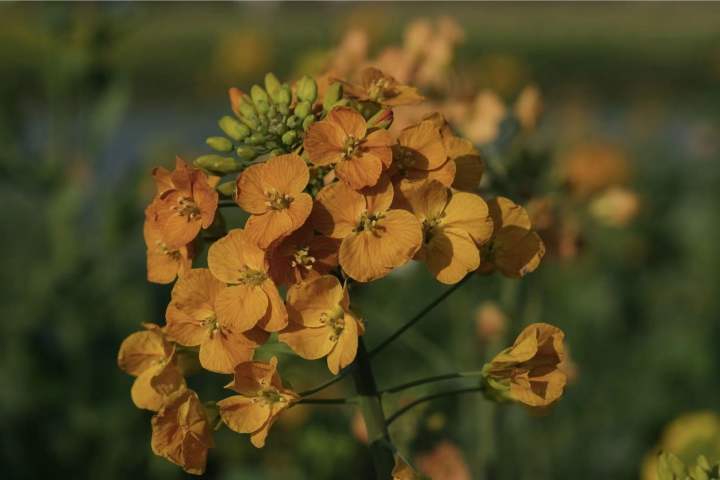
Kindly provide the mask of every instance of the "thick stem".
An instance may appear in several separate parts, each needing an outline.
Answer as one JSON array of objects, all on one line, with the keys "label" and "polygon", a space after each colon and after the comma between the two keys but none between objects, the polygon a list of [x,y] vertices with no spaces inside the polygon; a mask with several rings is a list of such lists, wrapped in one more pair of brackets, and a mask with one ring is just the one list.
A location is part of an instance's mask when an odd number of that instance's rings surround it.
[{"label": "thick stem", "polygon": [[367,351],[361,338],[360,338],[357,354],[352,371],[357,393],[357,401],[367,429],[369,447],[375,471],[375,477],[379,480],[386,480],[391,478],[391,473],[394,466],[394,450],[389,435],[381,401]]}]

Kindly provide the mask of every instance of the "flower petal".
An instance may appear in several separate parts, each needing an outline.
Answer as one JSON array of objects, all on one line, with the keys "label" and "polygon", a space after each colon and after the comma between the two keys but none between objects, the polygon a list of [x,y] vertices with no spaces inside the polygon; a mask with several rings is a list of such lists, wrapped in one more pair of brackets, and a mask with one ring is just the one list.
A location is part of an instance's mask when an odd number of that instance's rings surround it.
[{"label": "flower petal", "polygon": [[428,268],[440,283],[451,284],[459,282],[465,275],[477,269],[480,264],[480,254],[477,246],[470,235],[465,231],[460,229],[446,228],[441,230],[433,236],[428,244],[424,246],[424,259]]},{"label": "flower petal", "polygon": [[241,229],[233,229],[224,237],[212,244],[208,251],[208,265],[211,272],[220,281],[231,284],[239,282],[239,273],[246,268],[262,272],[266,272],[268,268],[265,257],[265,252],[256,245],[245,231]]},{"label": "flower petal", "polygon": [[303,145],[311,162],[315,165],[321,166],[333,164],[339,162],[343,157],[343,148],[347,136],[339,125],[334,124],[328,120],[324,120],[311,125],[306,133]]},{"label": "flower petal", "polygon": [[342,182],[336,182],[325,187],[318,193],[311,217],[311,223],[318,231],[327,236],[340,239],[350,234],[359,222],[362,214],[366,208],[365,198]]},{"label": "flower petal", "polygon": [[307,327],[297,323],[291,322],[286,329],[280,333],[278,339],[282,342],[286,343],[296,354],[305,359],[310,360],[321,358],[329,354],[335,345],[337,341],[332,340],[333,333],[331,328],[323,326],[317,328]]},{"label": "flower petal", "polygon": [[215,305],[218,321],[225,325],[229,326],[234,330],[241,332],[249,330],[255,326],[265,315],[268,310],[269,304],[268,296],[262,288],[258,286],[240,285],[227,287],[220,291],[216,300]]},{"label": "flower petal", "polygon": [[330,353],[327,358],[327,364],[329,369],[333,374],[337,375],[341,369],[349,365],[355,358],[358,346],[358,326],[357,321],[354,316],[349,313],[345,315],[345,325],[339,337],[334,349]]},{"label": "flower petal", "polygon": [[257,402],[250,398],[239,395],[235,395],[224,399],[217,402],[219,413],[224,423],[232,430],[239,433],[251,433],[258,430],[267,422],[270,417],[271,411],[270,405],[264,402]]},{"label": "flower petal", "polygon": [[445,210],[445,217],[442,222],[444,227],[461,229],[469,233],[475,242],[481,245],[489,240],[493,232],[493,223],[490,217],[487,203],[478,195],[465,192],[456,192],[452,194]]},{"label": "flower petal", "polygon": [[288,313],[283,300],[278,291],[274,283],[268,279],[262,284],[261,288],[265,293],[268,300],[268,307],[264,316],[256,324],[266,332],[275,332],[281,330],[287,326],[288,320]]},{"label": "flower petal", "polygon": [[331,311],[339,306],[343,297],[343,289],[338,279],[331,275],[325,275],[306,282],[292,286],[288,292],[288,310],[294,322],[307,327],[322,327],[321,315]]}]

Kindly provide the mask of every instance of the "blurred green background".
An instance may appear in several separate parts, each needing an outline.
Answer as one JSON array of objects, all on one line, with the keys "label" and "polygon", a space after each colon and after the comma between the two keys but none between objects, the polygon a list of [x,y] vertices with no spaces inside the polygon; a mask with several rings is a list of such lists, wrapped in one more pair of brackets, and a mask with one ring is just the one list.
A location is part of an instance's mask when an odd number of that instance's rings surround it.
[{"label": "blurred green background", "polygon": [[[153,193],[148,171],[155,164],[172,165],[175,153],[190,159],[207,151],[203,139],[217,133],[216,119],[227,112],[227,87],[249,87],[270,70],[286,79],[309,70],[354,26],[368,31],[372,53],[401,42],[404,26],[417,17],[451,16],[465,29],[465,39],[456,52],[453,69],[470,75],[476,87],[489,87],[508,97],[530,81],[541,86],[546,112],[529,148],[552,159],[578,143],[602,141],[621,147],[633,164],[633,187],[641,199],[640,215],[626,228],[607,228],[583,222],[582,250],[572,261],[548,260],[518,285],[495,278],[476,278],[375,360],[380,385],[388,386],[421,376],[478,368],[490,348],[476,337],[475,310],[483,301],[516,295],[505,342],[511,341],[526,322],[544,320],[564,329],[579,374],[553,412],[536,417],[517,407],[500,408],[489,429],[490,410],[477,395],[433,402],[394,423],[391,432],[404,454],[414,459],[445,439],[458,446],[475,479],[634,479],[665,424],[683,412],[700,409],[720,410],[720,248],[720,5],[706,4],[284,4],[112,4],[5,4],[0,7],[0,233],[6,266],[0,270],[0,460],[4,478],[174,479],[186,475],[150,452],[150,413],[134,409],[128,392],[133,379],[116,368],[116,351],[122,339],[146,321],[161,322],[170,288],[146,283],[141,211]],[[368,456],[351,431],[353,412],[343,407],[297,406],[274,429],[265,450],[255,450],[244,437],[221,430],[205,477],[221,479],[307,479],[368,478]],[[356,293],[357,308],[368,322],[367,344],[376,344],[443,289],[421,268],[410,268]],[[284,375],[297,389],[308,388],[328,377],[321,363],[287,359]],[[341,386],[327,393],[340,396],[349,386]]]}]

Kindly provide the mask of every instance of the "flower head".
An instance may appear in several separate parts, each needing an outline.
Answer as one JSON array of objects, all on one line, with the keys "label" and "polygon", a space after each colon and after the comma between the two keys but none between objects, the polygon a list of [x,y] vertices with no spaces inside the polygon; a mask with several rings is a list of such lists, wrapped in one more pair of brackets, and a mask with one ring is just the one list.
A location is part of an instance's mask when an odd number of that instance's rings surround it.
[{"label": "flower head", "polygon": [[446,186],[452,185],[456,171],[456,164],[448,159],[447,151],[439,128],[432,120],[424,120],[418,124],[408,127],[401,132],[398,138],[397,144],[393,146],[393,169],[396,176],[403,177],[413,180],[434,179]]},{"label": "flower head", "polygon": [[384,169],[388,168],[392,160],[392,152],[390,146],[392,142],[390,135],[386,130],[380,129],[368,133],[367,123],[360,113],[347,107],[339,107],[332,110],[325,119],[310,126],[305,137],[304,146],[310,160],[315,166],[335,165],[335,172],[338,178],[355,190],[375,185]]},{"label": "flower head", "polygon": [[235,366],[234,379],[227,387],[239,394],[224,399],[218,402],[219,414],[223,421],[230,429],[239,433],[249,433],[251,443],[258,448],[263,447],[270,428],[281,412],[291,406],[299,397],[296,393],[283,387],[282,382],[277,371],[277,359],[273,356],[269,362],[246,362]]},{"label": "flower head", "polygon": [[313,230],[312,226],[308,223],[292,234],[284,239],[271,251],[269,259],[270,265],[270,275],[277,284],[292,285],[307,279],[314,278],[329,271],[338,265],[338,258],[339,240],[316,234]]},{"label": "flower head", "polygon": [[154,173],[158,194],[154,200],[158,224],[167,245],[175,248],[184,246],[194,240],[202,228],[209,228],[214,218],[218,203],[218,193],[213,189],[219,179],[215,177],[209,177],[199,169],[189,167],[179,156],[176,160],[176,169],[172,172],[157,169]]},{"label": "flower head", "polygon": [[448,284],[457,283],[468,273],[477,269],[480,265],[480,252],[478,248],[489,240],[494,228],[488,212],[488,206],[482,198],[475,194],[464,192],[453,192],[435,180],[420,182],[402,181],[400,188],[403,199],[407,207],[422,224],[423,236],[423,244],[415,258],[424,261],[438,281]]},{"label": "flower head", "polygon": [[369,67],[361,72],[361,81],[359,85],[343,82],[344,87],[347,94],[362,101],[372,101],[387,106],[391,106],[410,105],[422,102],[424,98],[416,88],[399,83],[395,78],[385,74],[376,68]]},{"label": "flower head", "polygon": [[318,194],[311,218],[312,225],[324,235],[342,240],[339,251],[339,262],[344,271],[355,280],[366,282],[383,277],[395,268],[407,263],[415,254],[422,244],[422,229],[420,223],[411,213],[400,209],[391,209],[394,193],[393,186],[384,175],[376,186],[356,192],[340,181],[327,186]]},{"label": "flower head", "polygon": [[301,227],[312,210],[312,197],[303,191],[309,182],[309,170],[302,158],[295,154],[287,154],[274,157],[263,163],[250,166],[238,177],[236,203],[251,215],[245,226],[245,231],[262,248],[266,248],[273,242],[291,233]]},{"label": "flower head", "polygon": [[164,284],[171,283],[175,278],[191,268],[193,252],[192,244],[183,245],[178,247],[170,246],[164,235],[162,226],[158,220],[158,203],[152,202],[146,210],[143,231],[147,250],[146,251],[147,279],[151,282]]},{"label": "flower head", "polygon": [[175,346],[167,340],[161,328],[153,324],[144,324],[146,330],[133,333],[122,342],[118,354],[118,365],[122,370],[131,375],[137,377],[131,389],[131,397],[134,403],[138,408],[156,411],[160,409],[169,395],[185,387],[185,381],[175,362]]},{"label": "flower head", "polygon": [[278,331],[287,325],[287,312],[276,286],[269,274],[269,265],[264,252],[243,229],[233,229],[224,237],[214,243],[208,250],[208,267],[213,276],[226,285],[215,297],[215,310],[219,322],[238,332],[248,331],[257,325],[267,332]]},{"label": "flower head", "polygon": [[232,373],[236,364],[251,360],[255,349],[267,340],[268,334],[257,328],[244,332],[237,331],[231,324],[226,323],[227,317],[223,318],[224,322],[218,318],[215,305],[219,294],[226,286],[214,277],[208,269],[194,269],[178,280],[172,291],[172,298],[166,313],[167,325],[166,329],[168,336],[184,346],[199,346],[199,361],[203,368],[220,373]]},{"label": "flower head", "polygon": [[329,370],[335,375],[354,360],[358,346],[358,337],[364,330],[362,323],[349,309],[349,296],[336,277],[328,274],[291,287],[288,293],[288,309],[290,317],[289,327],[279,334],[279,339],[289,345],[297,354],[306,359],[315,359],[326,357]]},{"label": "flower head", "polygon": [[154,453],[165,458],[171,462],[182,467],[186,472],[196,475],[201,475],[205,470],[208,449],[214,447],[211,431],[206,413],[196,393],[188,389],[183,389],[171,396],[162,408],[152,419],[152,434],[151,445]]},{"label": "flower head", "polygon": [[494,394],[500,398],[519,402],[531,407],[543,407],[551,404],[561,397],[567,379],[566,375],[559,366],[565,358],[564,333],[556,327],[543,323],[534,323],[525,328],[517,338],[512,346],[499,353],[483,369],[484,380]]},{"label": "flower head", "polygon": [[487,274],[495,269],[499,270],[503,275],[514,278],[518,278],[535,270],[538,266],[545,252],[544,244],[532,227],[530,219],[525,209],[504,197],[497,197],[488,203],[491,218],[493,222],[494,230],[491,238],[482,249],[482,258],[481,271]]}]

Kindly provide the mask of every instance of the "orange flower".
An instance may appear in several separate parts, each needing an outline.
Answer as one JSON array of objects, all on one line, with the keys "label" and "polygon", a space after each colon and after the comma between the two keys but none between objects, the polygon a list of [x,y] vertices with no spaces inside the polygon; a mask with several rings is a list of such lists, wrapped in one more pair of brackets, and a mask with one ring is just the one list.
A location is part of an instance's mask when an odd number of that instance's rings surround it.
[{"label": "orange flower", "polygon": [[391,137],[387,130],[379,129],[368,134],[366,120],[356,111],[346,107],[339,107],[332,110],[325,119],[312,125],[307,131],[304,142],[304,147],[312,163],[317,166],[335,165],[335,175],[355,190],[376,184],[383,170],[389,167],[392,160]]},{"label": "orange flower", "polygon": [[277,284],[290,285],[327,273],[338,265],[338,257],[339,241],[331,238],[320,235],[314,233],[312,226],[308,223],[282,241],[270,252],[270,275]]},{"label": "orange flower", "polygon": [[424,261],[438,281],[448,284],[457,283],[468,273],[477,269],[480,265],[480,253],[477,247],[488,241],[493,231],[493,227],[485,201],[477,195],[465,192],[453,192],[435,180],[418,183],[403,181],[400,188],[408,207],[422,224],[423,230],[423,244],[415,258]]},{"label": "orange flower", "polygon": [[413,180],[434,179],[449,187],[455,178],[456,166],[454,162],[448,160],[447,153],[439,127],[430,120],[425,120],[416,125],[408,127],[401,132],[398,138],[398,144],[393,146],[393,165],[396,175]]},{"label": "orange flower", "polygon": [[288,308],[290,319],[289,327],[279,334],[279,340],[289,345],[302,358],[313,360],[327,356],[327,364],[330,371],[335,375],[354,360],[358,346],[358,335],[362,335],[364,330],[362,323],[349,309],[349,296],[336,277],[329,275],[324,275],[310,281],[292,286],[288,292]]},{"label": "orange flower", "polygon": [[146,254],[147,278],[149,282],[164,284],[171,283],[175,278],[191,268],[193,252],[192,244],[176,247],[169,246],[165,239],[161,225],[158,221],[157,211],[158,203],[152,202],[146,210],[143,232],[147,250]]},{"label": "orange flower", "polygon": [[196,393],[188,389],[183,389],[173,395],[158,413],[152,419],[152,431],[151,446],[154,453],[181,467],[188,473],[200,476],[205,470],[208,449],[214,447],[211,431],[206,413]]},{"label": "orange flower", "polygon": [[153,324],[144,324],[145,331],[136,332],[127,337],[122,343],[118,355],[118,365],[122,370],[131,375],[137,377],[131,389],[131,397],[134,403],[138,408],[156,411],[160,409],[169,395],[185,387],[185,381],[175,362],[175,346],[166,339],[161,328]]},{"label": "orange flower", "polygon": [[416,88],[399,83],[396,79],[375,68],[369,67],[362,71],[360,85],[355,85],[347,82],[343,82],[344,90],[348,95],[356,98],[361,101],[372,101],[387,106],[395,106],[416,104],[424,101],[424,97],[420,94]]},{"label": "orange flower", "polygon": [[559,367],[565,359],[564,333],[556,327],[543,323],[536,323],[530,325],[523,330],[512,346],[502,351],[483,367],[483,377],[492,394],[499,398],[519,402],[531,407],[543,407],[551,404],[561,397],[567,378],[565,372]]},{"label": "orange flower", "polygon": [[[434,113],[425,118],[426,121],[430,121],[439,128],[441,134],[448,158],[448,163],[454,163],[454,179],[451,184],[453,188],[466,191],[473,191],[477,189],[484,173],[484,165],[481,156],[471,141],[455,136],[445,118],[440,113]],[[445,167],[446,170],[450,170],[450,167]],[[429,178],[434,178],[431,174]],[[444,182],[443,182],[447,186],[451,186]],[[435,178],[441,181],[441,178]]]},{"label": "orange flower", "polygon": [[383,176],[376,186],[357,192],[340,182],[326,186],[319,192],[311,218],[314,227],[323,234],[335,239],[342,239],[339,251],[339,262],[344,271],[355,280],[366,282],[383,277],[395,268],[407,263],[415,254],[422,244],[422,228],[417,219],[410,213],[404,210],[390,208],[393,200],[394,190],[387,177]]},{"label": "orange flower", "polygon": [[281,412],[291,406],[299,397],[296,393],[283,387],[282,382],[277,371],[277,359],[273,356],[269,363],[259,362],[247,362],[237,365],[234,374],[234,380],[226,387],[240,394],[229,397],[217,402],[219,413],[223,421],[230,429],[239,433],[249,433],[251,443],[257,448],[263,447],[270,428]]},{"label": "orange flower", "polygon": [[302,158],[295,154],[275,156],[263,163],[250,166],[238,177],[236,200],[239,206],[251,214],[245,226],[245,231],[262,248],[266,248],[273,242],[293,232],[302,226],[312,210],[312,197],[303,191],[309,182],[309,170]]},{"label": "orange flower", "polygon": [[189,167],[179,156],[176,160],[176,169],[168,174],[163,170],[154,170],[154,174],[158,191],[158,195],[154,201],[159,225],[166,243],[173,248],[183,246],[194,240],[201,228],[208,228],[213,221],[218,202],[218,195],[214,188],[219,179],[215,177],[211,178],[198,169]]},{"label": "orange flower", "polygon": [[248,331],[257,325],[267,332],[279,331],[287,325],[287,312],[276,286],[269,275],[269,267],[265,252],[263,252],[243,229],[233,229],[225,236],[210,246],[208,253],[208,266],[215,278],[228,285],[217,294],[215,301],[215,311],[219,322],[238,332]]},{"label": "orange flower", "polygon": [[514,278],[519,278],[533,271],[538,267],[545,252],[544,244],[532,227],[530,219],[525,209],[504,197],[498,197],[488,202],[489,208],[494,227],[494,231],[491,240],[487,242],[482,250],[482,259],[481,272],[489,273],[496,269],[506,276]]},{"label": "orange flower", "polygon": [[225,286],[213,276],[208,269],[192,269],[173,286],[171,302],[166,313],[167,325],[166,329],[168,336],[180,344],[187,346],[199,346],[199,362],[205,369],[220,373],[232,373],[235,366],[239,363],[251,360],[255,349],[267,340],[268,334],[257,328],[244,333],[237,331],[233,327],[218,320],[215,308],[216,298]]},{"label": "orange flower", "polygon": [[392,475],[391,480],[423,480],[424,478],[415,471],[401,456],[396,454],[395,457],[395,464],[391,474]]}]

